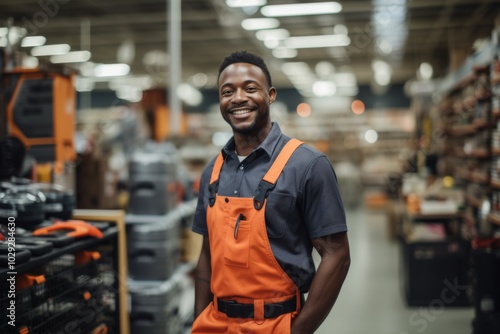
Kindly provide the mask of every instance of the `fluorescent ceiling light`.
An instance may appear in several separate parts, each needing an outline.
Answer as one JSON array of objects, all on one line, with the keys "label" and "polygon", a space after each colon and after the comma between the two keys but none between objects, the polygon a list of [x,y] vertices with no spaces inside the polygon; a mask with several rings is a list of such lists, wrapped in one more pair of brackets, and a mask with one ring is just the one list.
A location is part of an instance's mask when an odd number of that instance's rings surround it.
[{"label": "fluorescent ceiling light", "polygon": [[316,35],[314,36],[308,36],[290,37],[284,41],[284,46],[291,48],[312,48],[333,47],[337,47],[348,46],[350,43],[350,38],[345,35]]},{"label": "fluorescent ceiling light", "polygon": [[34,56],[46,56],[57,55],[61,55],[65,54],[69,52],[71,48],[68,44],[55,44],[53,45],[46,45],[35,47],[31,50],[31,54]]},{"label": "fluorescent ceiling light", "polygon": [[80,92],[85,92],[92,91],[94,88],[95,84],[93,80],[89,78],[81,77],[77,76],[75,80],[75,89]]},{"label": "fluorescent ceiling light", "polygon": [[284,29],[270,29],[268,30],[261,30],[256,32],[256,36],[259,40],[263,41],[271,39],[276,40],[282,40],[288,38],[290,35],[288,30]]},{"label": "fluorescent ceiling light", "polygon": [[310,15],[320,15],[338,13],[342,10],[342,6],[336,2],[319,2],[315,3],[303,3],[293,4],[275,5],[265,6],[261,8],[261,12],[264,16],[271,17],[297,16]]},{"label": "fluorescent ceiling light", "polygon": [[315,95],[316,96],[320,97],[331,96],[335,95],[336,91],[336,86],[334,82],[330,81],[315,81],[312,87],[312,90]]},{"label": "fluorescent ceiling light", "polygon": [[241,24],[244,29],[247,30],[256,30],[271,29],[279,27],[280,23],[279,20],[271,18],[250,18],[252,19],[247,19],[243,20]]},{"label": "fluorescent ceiling light", "polygon": [[39,62],[38,58],[31,56],[25,55],[22,59],[22,64],[23,68],[35,68],[39,66]]},{"label": "fluorescent ceiling light", "polygon": [[294,58],[296,57],[298,53],[296,49],[281,48],[277,48],[272,51],[273,56],[277,58],[283,59],[288,58]]},{"label": "fluorescent ceiling light", "polygon": [[46,41],[46,38],[43,36],[28,36],[23,38],[21,43],[21,47],[35,47],[44,45]]},{"label": "fluorescent ceiling light", "polygon": [[433,67],[429,63],[423,62],[425,63],[421,63],[419,67],[418,72],[419,77],[423,79],[424,80],[428,80],[432,78],[433,72]]},{"label": "fluorescent ceiling light", "polygon": [[345,72],[343,73],[337,73],[333,75],[333,79],[336,83],[338,87],[342,86],[343,87],[357,86],[357,81],[355,76],[353,73]]},{"label": "fluorescent ceiling light", "polygon": [[95,66],[94,71],[94,75],[97,77],[103,77],[122,76],[127,75],[130,71],[130,69],[129,65],[125,64],[117,63],[119,64],[100,64]]},{"label": "fluorescent ceiling light", "polygon": [[89,60],[92,54],[88,51],[74,51],[68,53],[64,55],[55,55],[50,57],[50,61],[53,63],[72,63],[85,62]]},{"label": "fluorescent ceiling light", "polygon": [[226,0],[226,2],[227,6],[235,8],[240,7],[249,7],[256,6],[256,7],[265,5],[267,2],[267,0]]},{"label": "fluorescent ceiling light", "polygon": [[200,91],[192,86],[186,83],[182,83],[177,87],[176,92],[179,98],[187,104],[191,106],[196,106],[201,104],[203,100],[203,97]]},{"label": "fluorescent ceiling light", "polygon": [[309,74],[310,72],[309,66],[304,62],[286,62],[288,63],[283,63],[281,67],[282,71],[287,75],[298,75]]}]

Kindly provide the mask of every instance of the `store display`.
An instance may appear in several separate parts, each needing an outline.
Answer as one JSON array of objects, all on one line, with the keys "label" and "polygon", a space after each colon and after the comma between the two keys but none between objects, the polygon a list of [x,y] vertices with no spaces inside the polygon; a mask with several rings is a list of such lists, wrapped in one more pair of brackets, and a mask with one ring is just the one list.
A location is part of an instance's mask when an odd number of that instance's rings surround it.
[{"label": "store display", "polygon": [[160,153],[135,153],[129,164],[129,184],[128,186],[130,195],[129,206],[129,212],[134,214],[145,215],[164,215],[170,210],[174,208],[177,203],[176,180],[176,164],[168,155]]},{"label": "store display", "polygon": [[133,222],[129,217],[126,223],[131,225],[127,232],[128,258],[129,273],[130,277],[136,280],[164,280],[168,279],[179,265],[181,252],[180,243],[180,222],[178,219],[169,221],[163,216],[158,216],[153,219],[148,215],[145,220],[139,216],[133,216]]},{"label": "store display", "polygon": [[0,223],[7,224],[9,217],[14,217],[16,221],[16,226],[29,229],[33,228],[42,223],[45,217],[45,196],[40,192],[29,187],[28,185],[3,182],[0,186]]},{"label": "store display", "polygon": [[180,299],[182,291],[180,281],[173,279],[167,281],[153,282],[130,280],[128,285],[131,298],[131,309],[130,320],[132,333],[147,333],[154,334],[177,333],[183,328],[183,324],[179,316],[179,309]]},{"label": "store display", "polygon": [[76,94],[73,81],[74,74],[26,69],[18,69],[4,73],[6,79],[3,84],[7,99],[7,118],[9,126],[9,134],[20,139],[26,148],[28,154],[34,157],[38,163],[50,163],[57,162],[61,164],[74,160],[75,156],[74,145],[74,136],[76,105]]},{"label": "store display", "polygon": [[61,187],[57,185],[53,184],[43,183],[34,183],[29,187],[36,189],[44,194],[45,198],[45,206],[44,204],[45,217],[46,219],[55,218],[64,219],[62,220],[69,219],[72,215],[73,211],[76,207],[76,199],[73,193],[66,191]]}]

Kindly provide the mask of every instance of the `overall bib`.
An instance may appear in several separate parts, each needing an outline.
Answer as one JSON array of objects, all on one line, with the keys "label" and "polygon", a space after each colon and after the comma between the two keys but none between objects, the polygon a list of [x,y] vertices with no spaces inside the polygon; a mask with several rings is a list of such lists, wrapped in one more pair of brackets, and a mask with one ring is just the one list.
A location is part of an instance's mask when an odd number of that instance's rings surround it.
[{"label": "overall bib", "polygon": [[223,164],[222,154],[217,157],[210,180],[210,197],[207,212],[207,220],[209,235],[212,268],[211,289],[214,295],[214,299],[193,323],[192,334],[252,333],[259,334],[281,334],[290,333],[292,320],[297,316],[301,306],[301,295],[299,289],[281,267],[275,258],[268,239],[265,219],[266,197],[273,188],[289,158],[302,142],[292,138],[282,150],[260,183],[253,198],[247,198],[218,196],[217,191],[220,171]]}]

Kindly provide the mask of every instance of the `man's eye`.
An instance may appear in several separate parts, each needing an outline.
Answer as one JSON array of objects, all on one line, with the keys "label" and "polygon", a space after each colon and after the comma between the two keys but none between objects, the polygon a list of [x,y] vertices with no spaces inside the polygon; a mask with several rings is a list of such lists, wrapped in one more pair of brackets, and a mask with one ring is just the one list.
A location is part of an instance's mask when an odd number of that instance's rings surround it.
[{"label": "man's eye", "polygon": [[223,90],[221,94],[223,95],[226,95],[231,94],[232,91],[230,90],[225,90],[224,91]]},{"label": "man's eye", "polygon": [[253,92],[256,91],[256,87],[247,87],[247,91]]}]

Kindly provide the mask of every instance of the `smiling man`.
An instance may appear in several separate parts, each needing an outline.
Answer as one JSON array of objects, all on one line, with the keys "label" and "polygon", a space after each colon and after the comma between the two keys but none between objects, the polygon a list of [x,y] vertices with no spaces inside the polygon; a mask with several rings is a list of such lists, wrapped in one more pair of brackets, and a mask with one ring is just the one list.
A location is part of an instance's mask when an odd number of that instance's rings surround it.
[{"label": "smiling man", "polygon": [[[277,123],[271,122],[269,110],[277,95],[266,65],[260,57],[244,51],[227,56],[220,67],[218,83],[221,115],[233,130],[233,136],[224,147],[219,155],[210,162],[202,174],[199,199],[192,230],[203,235],[203,244],[196,271],[195,318],[192,334],[239,333],[279,334],[284,333],[303,334],[314,333],[333,307],[348,271],[350,260],[345,215],[334,171],[326,156],[309,146],[282,133]],[[316,272],[311,254],[314,247],[322,257]],[[308,292],[307,302],[302,296]]]}]

